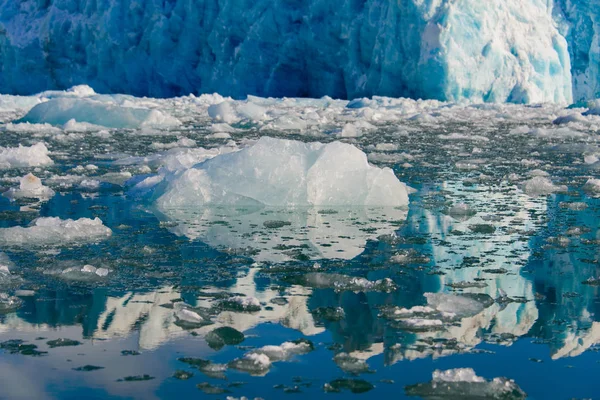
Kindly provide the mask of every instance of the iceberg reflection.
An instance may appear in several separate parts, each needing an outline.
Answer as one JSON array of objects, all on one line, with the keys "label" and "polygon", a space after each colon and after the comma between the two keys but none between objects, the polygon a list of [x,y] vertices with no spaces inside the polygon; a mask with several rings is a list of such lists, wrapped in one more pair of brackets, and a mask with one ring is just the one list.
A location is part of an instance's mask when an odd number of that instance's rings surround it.
[{"label": "iceberg reflection", "polygon": [[209,207],[201,210],[193,209],[170,209],[168,217],[164,216],[170,231],[180,236],[184,236],[192,240],[201,240],[215,249],[241,252],[260,262],[283,262],[295,259],[352,259],[363,252],[368,240],[373,240],[382,235],[393,234],[406,219],[407,210],[389,207],[385,208],[365,208],[361,207],[347,208],[293,208],[295,209],[261,207],[249,208]]}]

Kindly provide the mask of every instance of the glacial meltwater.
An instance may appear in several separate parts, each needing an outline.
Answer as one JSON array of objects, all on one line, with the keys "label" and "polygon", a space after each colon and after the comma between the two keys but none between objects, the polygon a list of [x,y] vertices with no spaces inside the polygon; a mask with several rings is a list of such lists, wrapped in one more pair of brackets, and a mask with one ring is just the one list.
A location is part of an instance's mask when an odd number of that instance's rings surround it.
[{"label": "glacial meltwater", "polygon": [[458,104],[377,97],[349,102],[330,99],[271,99],[252,97],[242,101],[209,95],[164,99],[98,95],[86,86],[64,91],[26,97],[0,95],[0,398],[49,399],[295,398],[299,393],[310,398],[543,399],[595,398],[600,392],[600,307],[597,291],[600,285],[600,110],[594,102],[580,107]]}]

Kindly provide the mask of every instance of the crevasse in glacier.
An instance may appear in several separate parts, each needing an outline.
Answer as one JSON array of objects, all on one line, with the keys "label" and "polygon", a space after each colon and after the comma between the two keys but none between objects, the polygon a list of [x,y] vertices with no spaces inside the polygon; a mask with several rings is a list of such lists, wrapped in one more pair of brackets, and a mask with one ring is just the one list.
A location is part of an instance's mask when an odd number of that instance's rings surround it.
[{"label": "crevasse in glacier", "polygon": [[[333,2],[328,0],[66,0],[26,1],[0,0],[0,91],[23,94],[86,83],[101,92],[120,92],[161,97],[193,93],[217,92],[236,97],[252,94],[264,96],[296,96],[352,98],[375,95],[451,100],[534,102],[550,101],[567,102],[572,101],[571,58],[575,56],[575,82],[595,80],[594,67],[583,68],[578,58],[586,44],[571,40],[575,48],[568,49],[566,39],[557,28],[557,15],[576,16],[578,9],[566,1],[556,10],[551,0],[342,0]],[[584,30],[590,43],[597,40],[585,21],[573,28]],[[596,93],[596,89],[588,89],[588,98]],[[567,37],[576,37],[564,30]],[[586,91],[577,87],[577,93]]]},{"label": "crevasse in glacier", "polygon": [[600,97],[600,0],[555,0],[555,7],[554,11],[555,17],[563,34],[567,38],[572,67],[573,97],[575,101],[589,100]]}]

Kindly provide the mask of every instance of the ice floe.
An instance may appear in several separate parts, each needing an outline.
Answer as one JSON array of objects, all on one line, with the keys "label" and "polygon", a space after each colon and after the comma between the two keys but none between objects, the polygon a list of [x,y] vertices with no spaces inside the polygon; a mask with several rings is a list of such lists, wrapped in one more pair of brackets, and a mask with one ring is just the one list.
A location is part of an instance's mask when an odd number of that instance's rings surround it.
[{"label": "ice floe", "polygon": [[4,228],[0,229],[0,245],[11,247],[15,246],[20,247],[59,246],[68,244],[87,243],[106,239],[111,236],[112,230],[103,225],[102,221],[98,218],[93,219],[83,218],[75,220],[69,219],[64,220],[54,217],[36,218],[28,227],[18,227]]},{"label": "ice floe", "polygon": [[0,147],[0,169],[21,168],[38,167],[52,165],[53,161],[49,156],[49,151],[45,144],[40,142],[31,146],[24,146],[20,145],[15,148]]},{"label": "ice floe", "polygon": [[274,206],[406,206],[408,202],[408,188],[398,180],[391,169],[382,169],[369,165],[366,155],[354,146],[338,142],[326,144],[301,142],[263,137],[254,145],[239,151],[214,157],[186,171],[171,181],[157,201],[157,206],[162,210],[190,207],[198,208],[211,205],[246,206],[266,205]]}]

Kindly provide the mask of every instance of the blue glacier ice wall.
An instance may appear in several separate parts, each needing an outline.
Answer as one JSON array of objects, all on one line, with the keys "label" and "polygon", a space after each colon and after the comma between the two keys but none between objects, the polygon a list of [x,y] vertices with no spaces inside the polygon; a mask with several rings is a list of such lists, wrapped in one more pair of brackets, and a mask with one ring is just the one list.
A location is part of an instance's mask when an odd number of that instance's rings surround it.
[{"label": "blue glacier ice wall", "polygon": [[575,101],[600,98],[600,0],[556,0],[555,10],[556,18],[561,29],[561,33],[565,36],[568,42],[572,67],[573,85],[573,96]]},{"label": "blue glacier ice wall", "polygon": [[[557,8],[551,0],[157,0],[0,0],[0,92],[24,94],[85,83],[102,92],[116,92],[163,97],[192,93],[215,92],[236,97],[252,94],[263,96],[296,96],[353,98],[374,95],[415,97],[448,100],[535,102],[549,101],[568,102],[572,100],[571,58],[566,37],[579,37],[564,27],[576,18],[577,9],[566,0]],[[583,68],[575,61],[576,78],[594,76],[593,67]],[[583,20],[578,27],[596,39]]]}]

